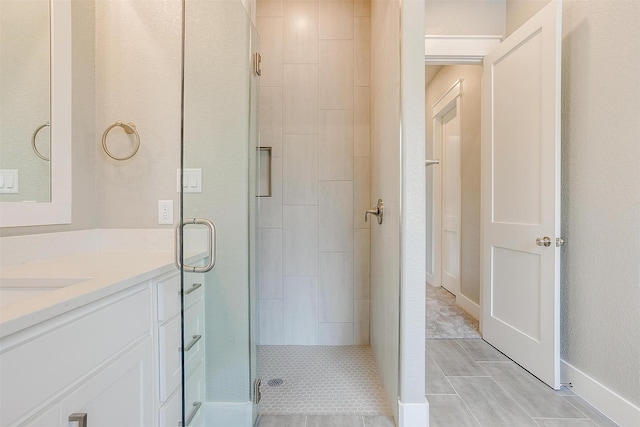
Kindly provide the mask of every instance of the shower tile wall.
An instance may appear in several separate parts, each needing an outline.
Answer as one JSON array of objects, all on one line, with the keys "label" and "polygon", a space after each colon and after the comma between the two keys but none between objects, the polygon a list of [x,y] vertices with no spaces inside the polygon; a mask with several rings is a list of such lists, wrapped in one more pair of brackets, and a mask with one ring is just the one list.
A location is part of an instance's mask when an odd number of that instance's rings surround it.
[{"label": "shower tile wall", "polygon": [[369,284],[370,238],[369,223],[364,223],[364,211],[370,207],[369,46],[370,21],[368,1],[340,0],[299,1],[281,0],[257,0],[257,27],[261,37],[262,72],[260,92],[260,145],[272,147],[272,198],[261,198],[260,219],[260,265],[259,302],[260,344],[267,345],[345,345],[369,343]]}]

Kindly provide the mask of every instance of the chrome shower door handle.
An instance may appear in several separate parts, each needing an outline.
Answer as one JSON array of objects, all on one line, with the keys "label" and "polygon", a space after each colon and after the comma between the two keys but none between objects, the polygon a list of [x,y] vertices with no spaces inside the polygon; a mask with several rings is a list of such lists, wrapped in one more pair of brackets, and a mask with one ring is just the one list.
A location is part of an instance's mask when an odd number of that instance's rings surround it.
[{"label": "chrome shower door handle", "polygon": [[[216,259],[216,229],[214,223],[209,220],[201,218],[184,218],[176,223],[174,236],[175,248],[175,264],[178,269],[183,269],[188,272],[201,273],[208,272],[214,267]],[[205,225],[208,229],[208,263],[204,266],[196,266],[182,265],[182,240],[184,227],[188,225]]]},{"label": "chrome shower door handle", "polygon": [[378,201],[377,205],[375,209],[366,210],[365,213],[365,222],[369,221],[368,220],[368,215],[371,214],[377,216],[378,222],[378,224],[382,224],[383,220],[384,208],[384,204],[382,199],[378,199]]}]

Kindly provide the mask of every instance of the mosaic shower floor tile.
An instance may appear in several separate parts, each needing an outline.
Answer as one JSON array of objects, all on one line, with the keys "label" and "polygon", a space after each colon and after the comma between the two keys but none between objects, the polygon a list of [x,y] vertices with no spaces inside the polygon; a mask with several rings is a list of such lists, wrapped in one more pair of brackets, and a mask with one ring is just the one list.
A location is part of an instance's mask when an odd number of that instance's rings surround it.
[{"label": "mosaic shower floor tile", "polygon": [[[262,380],[262,399],[258,410],[263,415],[272,414],[363,415],[390,415],[383,389],[370,346],[258,346],[258,363]],[[270,381],[274,386],[267,385]]]}]

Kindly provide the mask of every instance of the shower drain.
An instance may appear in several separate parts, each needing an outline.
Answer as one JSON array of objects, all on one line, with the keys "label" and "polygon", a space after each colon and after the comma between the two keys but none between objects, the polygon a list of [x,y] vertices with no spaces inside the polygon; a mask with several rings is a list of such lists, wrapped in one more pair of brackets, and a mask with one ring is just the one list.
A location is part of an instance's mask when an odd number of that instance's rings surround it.
[{"label": "shower drain", "polygon": [[281,385],[283,384],[283,380],[279,378],[275,379],[273,379],[269,380],[267,384],[272,387],[276,387]]}]

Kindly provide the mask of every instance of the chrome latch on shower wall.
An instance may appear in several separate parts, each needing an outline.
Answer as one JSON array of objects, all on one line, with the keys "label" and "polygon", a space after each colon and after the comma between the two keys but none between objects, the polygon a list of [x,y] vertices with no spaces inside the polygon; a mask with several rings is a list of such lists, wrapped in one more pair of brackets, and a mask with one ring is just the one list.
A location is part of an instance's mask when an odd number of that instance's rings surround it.
[{"label": "chrome latch on shower wall", "polygon": [[257,51],[254,55],[254,71],[257,76],[261,76],[261,56]]},{"label": "chrome latch on shower wall", "polygon": [[377,216],[378,222],[378,224],[382,224],[383,220],[384,208],[384,204],[382,199],[378,199],[378,201],[377,205],[374,209],[366,210],[365,215],[365,221],[366,223],[368,219],[368,215],[371,214]]}]

